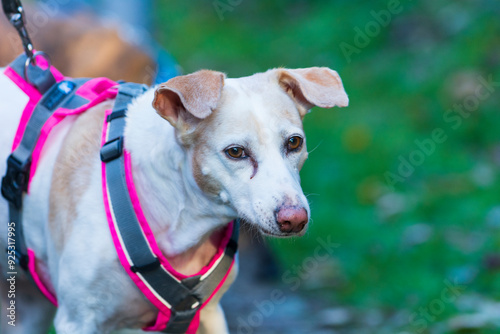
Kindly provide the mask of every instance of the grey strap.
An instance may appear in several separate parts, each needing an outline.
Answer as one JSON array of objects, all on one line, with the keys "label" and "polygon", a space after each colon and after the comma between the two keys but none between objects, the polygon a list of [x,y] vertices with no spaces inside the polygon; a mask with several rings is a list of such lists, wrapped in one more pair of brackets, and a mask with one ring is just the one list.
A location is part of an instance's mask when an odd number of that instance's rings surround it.
[{"label": "grey strap", "polygon": [[167,302],[173,312],[169,323],[176,324],[170,329],[170,333],[185,333],[192,319],[196,313],[196,305],[200,305],[199,299],[192,295],[191,291],[165,270],[151,249],[138,221],[128,191],[125,175],[122,137],[125,126],[125,115],[122,111],[126,110],[133,98],[146,90],[146,86],[129,83],[121,84],[112,113],[108,119],[110,123],[108,133],[108,140],[101,150],[101,158],[106,164],[106,180],[111,201],[111,205],[121,237],[127,253],[133,264],[131,270],[144,278],[163,300]]},{"label": "grey strap", "polygon": [[[218,285],[222,280],[228,272],[232,263],[236,250],[228,246],[226,248],[224,256],[221,261],[218,265],[211,273],[208,277],[200,281],[193,289],[195,293],[203,297],[202,301],[205,302],[207,298],[211,296],[214,292]],[[234,223],[235,224],[234,229],[237,230],[239,222],[237,219]],[[231,238],[231,241],[237,241],[237,236],[236,239]],[[233,237],[235,234],[233,232]]]},{"label": "grey strap", "polygon": [[37,66],[33,66],[30,62],[26,69],[26,75],[25,80],[27,81],[37,88],[37,89],[41,94],[45,94],[56,82],[56,81],[49,68],[44,70]]},{"label": "grey strap", "polygon": [[33,85],[42,95],[46,93],[56,82],[56,81],[51,72],[50,69],[51,68],[43,69],[37,66],[33,66],[30,62],[27,66],[27,56],[23,54],[14,60],[9,66],[19,75],[26,81]]},{"label": "grey strap", "polygon": [[[44,124],[56,109],[60,106],[65,106],[69,104],[73,107],[77,107],[89,102],[87,100],[71,94],[88,79],[82,79],[70,81],[63,81],[51,87],[47,86],[52,83],[53,78],[51,74],[51,79],[41,79],[38,81],[41,88],[40,92],[45,94],[34,109],[28,122],[24,133],[19,145],[13,153],[8,157],[6,174],[2,179],[1,189],[2,195],[9,201],[9,221],[15,223],[17,234],[15,239],[16,257],[18,263],[23,269],[27,270],[28,261],[27,250],[24,237],[22,215],[22,204],[23,194],[27,189],[29,181],[29,173],[32,154],[37,142]],[[11,66],[20,76],[24,68],[24,62],[27,56],[23,55],[15,60]],[[50,70],[41,71],[50,73]]]},{"label": "grey strap", "polygon": [[180,281],[173,276],[161,265],[159,260],[152,251],[136,216],[126,183],[123,150],[123,134],[125,126],[125,112],[133,98],[141,94],[146,90],[145,86],[136,84],[127,83],[120,85],[118,95],[112,112],[108,117],[109,126],[108,131],[108,139],[101,149],[101,160],[106,163],[106,178],[111,204],[115,219],[125,250],[132,262],[131,270],[141,276],[148,284],[167,304],[171,311],[171,316],[164,333],[179,334],[185,333],[201,305],[205,301],[211,296],[230,268],[237,247],[238,229],[238,223],[235,222],[232,237],[221,261],[206,277],[196,276]]},{"label": "grey strap", "polygon": [[[239,235],[239,219],[234,221],[233,232],[228,245],[225,250],[223,257],[219,263],[207,277],[202,280],[200,276],[190,277],[185,279],[181,282],[190,288],[193,293],[201,298],[201,304],[202,304],[215,293],[216,289],[230,269],[235,255],[237,251],[237,242]],[[198,308],[192,313],[188,313],[178,312],[174,314],[174,320],[170,320],[165,331],[167,333],[185,333]]]},{"label": "grey strap", "polygon": [[75,79],[70,81],[68,80],[63,81],[53,86],[51,90],[42,98],[35,108],[27,125],[20,144],[13,153],[13,156],[19,161],[25,161],[29,160],[38,140],[42,128],[54,111],[62,104],[69,109],[74,109],[83,105],[89,102],[88,100],[77,95],[72,94],[77,88],[89,80],[87,79]]}]

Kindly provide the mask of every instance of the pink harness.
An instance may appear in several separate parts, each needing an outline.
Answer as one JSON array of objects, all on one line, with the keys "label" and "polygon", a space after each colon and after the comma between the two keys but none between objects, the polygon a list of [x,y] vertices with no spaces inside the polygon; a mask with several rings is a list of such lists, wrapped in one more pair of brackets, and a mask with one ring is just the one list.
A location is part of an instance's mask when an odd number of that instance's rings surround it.
[{"label": "pink harness", "polygon": [[[36,171],[43,147],[51,130],[67,116],[80,114],[92,107],[105,100],[113,98],[117,95],[117,90],[112,88],[118,84],[106,78],[97,78],[89,81],[78,89],[75,94],[88,100],[88,103],[78,108],[73,110],[61,108],[54,111],[43,127],[31,157],[31,163],[29,171],[28,188],[28,193],[30,183]],[[12,67],[7,67],[3,73],[20,88],[29,98],[29,100],[23,111],[13,143],[12,148],[13,153],[19,145],[24,135],[29,120],[36,106],[42,98],[42,96],[35,87],[26,82],[22,76]],[[36,259],[34,251],[28,248],[28,258],[29,256],[28,268],[33,279],[41,291],[53,304],[57,306],[57,301],[55,296],[45,285],[40,278],[36,268]],[[58,71],[52,67],[50,69],[57,83],[64,80],[64,76]],[[46,70],[47,64],[41,57],[38,61],[38,65]]]},{"label": "pink harness", "polygon": [[[142,330],[149,331],[162,331],[169,328],[169,321],[180,316],[182,312],[169,302],[162,293],[161,289],[155,289],[154,285],[147,278],[151,271],[160,271],[167,278],[174,281],[185,289],[191,283],[193,290],[205,295],[195,299],[192,308],[195,312],[184,327],[178,327],[174,324],[171,328],[188,328],[185,332],[191,334],[196,332],[199,326],[199,312],[217,292],[224,283],[234,264],[234,253],[236,252],[237,222],[231,222],[227,227],[223,238],[216,254],[208,265],[195,275],[187,276],[176,271],[169,263],[159,248],[142,210],[133,179],[130,153],[121,147],[120,155],[126,186],[134,215],[138,222],[142,236],[146,238],[149,249],[156,259],[157,265],[137,269],[131,258],[132,254],[129,246],[125,241],[126,237],[120,229],[120,225],[117,218],[120,213],[113,205],[110,189],[114,186],[108,182],[109,178],[106,159],[102,158],[103,151],[109,142],[111,119],[125,116],[124,110],[116,111],[116,103],[114,110],[107,110],[101,138],[103,150],[101,150],[102,166],[102,185],[105,209],[112,238],[120,261],[126,272],[151,303],[160,310],[155,323]],[[69,107],[72,103],[66,103],[54,110],[43,126],[31,156],[31,163],[29,167],[29,177],[26,191],[29,192],[29,183],[35,174],[46,140],[52,129],[67,116],[80,114],[92,107],[108,99],[120,99],[118,83],[105,78],[91,79],[76,87],[73,93],[81,102],[74,108]],[[30,98],[24,110],[13,142],[12,153],[17,149],[24,137],[28,123],[37,105],[44,102],[47,98],[25,80],[14,63],[3,72]],[[34,250],[27,248],[28,269],[34,281],[41,291],[57,307],[57,297],[44,283],[40,277],[36,265],[36,258]],[[73,80],[65,77],[51,66],[50,70],[55,80],[64,92],[65,86],[61,83]],[[40,67],[46,69],[47,65],[42,59],[37,62]],[[226,262],[223,273],[219,267],[221,262]],[[213,277],[217,275],[217,282],[213,282]],[[124,142],[120,138],[120,146]]]}]

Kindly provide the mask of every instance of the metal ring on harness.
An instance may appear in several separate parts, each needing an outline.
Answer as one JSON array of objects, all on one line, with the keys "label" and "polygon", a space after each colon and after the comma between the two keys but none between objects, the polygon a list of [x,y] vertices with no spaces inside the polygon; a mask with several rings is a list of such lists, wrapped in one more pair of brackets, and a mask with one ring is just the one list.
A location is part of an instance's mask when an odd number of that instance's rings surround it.
[{"label": "metal ring on harness", "polygon": [[36,51],[33,55],[32,59],[28,57],[26,60],[24,70],[24,77],[27,83],[31,84],[29,85],[34,85],[34,84],[29,78],[28,73],[28,69],[29,65],[36,66],[36,59],[39,55],[40,56],[46,60],[48,64],[47,69],[49,71],[51,66],[51,62],[50,58],[47,53],[46,53],[42,51]]}]

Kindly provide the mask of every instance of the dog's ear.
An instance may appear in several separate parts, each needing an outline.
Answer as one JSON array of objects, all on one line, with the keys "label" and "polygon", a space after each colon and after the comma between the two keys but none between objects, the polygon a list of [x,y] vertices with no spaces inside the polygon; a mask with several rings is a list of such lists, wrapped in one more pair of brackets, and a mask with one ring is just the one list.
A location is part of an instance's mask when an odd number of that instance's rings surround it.
[{"label": "dog's ear", "polygon": [[340,77],[337,72],[325,67],[311,67],[313,68],[295,69],[278,69],[277,71],[279,84],[296,102],[305,109],[300,111],[302,117],[306,114],[308,110],[315,106],[326,108],[331,108],[336,106],[341,107],[346,107],[349,102],[348,97],[345,91]]},{"label": "dog's ear", "polygon": [[191,125],[196,122],[209,116],[216,107],[220,99],[222,90],[224,83],[225,74],[220,72],[207,70],[203,70],[187,75],[175,77],[157,87],[153,103],[153,107],[157,110],[158,114],[170,122],[174,127],[178,128]]}]

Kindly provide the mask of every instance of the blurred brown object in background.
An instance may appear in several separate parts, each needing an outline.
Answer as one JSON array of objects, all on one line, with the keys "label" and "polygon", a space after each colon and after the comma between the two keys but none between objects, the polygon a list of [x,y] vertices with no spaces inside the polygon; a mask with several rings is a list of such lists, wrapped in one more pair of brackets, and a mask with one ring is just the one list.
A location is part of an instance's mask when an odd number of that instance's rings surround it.
[{"label": "blurred brown object in background", "polygon": [[[107,77],[113,80],[121,80],[149,84],[153,82],[157,66],[154,60],[145,52],[121,38],[118,30],[110,26],[104,26],[98,19],[86,14],[64,17],[50,17],[46,16],[46,20],[36,19],[37,12],[35,8],[31,6],[26,10],[27,16],[27,29],[36,49],[46,52],[50,57],[53,65],[66,76],[73,77]],[[19,55],[23,52],[21,41],[16,31],[9,23],[3,13],[0,16],[0,66],[6,66]],[[43,21],[39,26],[32,23]]]}]

